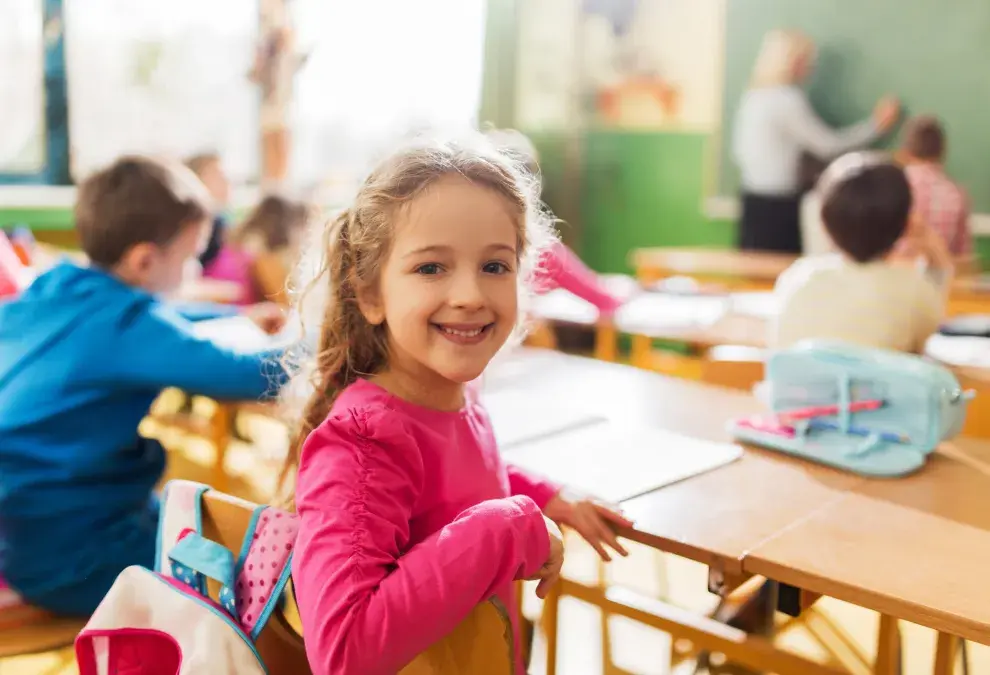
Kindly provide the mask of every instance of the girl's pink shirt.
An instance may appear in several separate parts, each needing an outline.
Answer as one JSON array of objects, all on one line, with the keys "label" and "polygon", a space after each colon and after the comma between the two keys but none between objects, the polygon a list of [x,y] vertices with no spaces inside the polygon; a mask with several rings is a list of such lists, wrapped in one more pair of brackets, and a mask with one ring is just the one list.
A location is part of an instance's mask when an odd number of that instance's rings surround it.
[{"label": "girl's pink shirt", "polygon": [[240,290],[240,294],[234,304],[244,306],[257,303],[263,301],[257,291],[252,274],[253,257],[246,251],[235,245],[228,243],[221,248],[214,260],[203,269],[203,277],[235,283]]},{"label": "girl's pink shirt", "polygon": [[608,292],[602,285],[596,274],[586,266],[574,252],[562,243],[558,242],[546,251],[541,258],[537,272],[537,291],[543,293],[559,288],[563,289],[595,306],[604,315],[610,315],[623,304],[621,300]]},{"label": "girl's pink shirt", "polygon": [[[365,675],[392,674],[453,630],[476,605],[494,596],[513,609],[514,581],[535,575],[549,555],[549,539],[541,510],[560,488],[501,461],[488,415],[471,390],[463,409],[447,413],[409,403],[362,379],[341,392],[325,422],[311,434],[303,447],[296,489],[300,529],[293,560],[293,582],[303,625],[309,662],[316,675],[361,673]],[[517,667],[522,674],[518,626],[514,626]]]}]

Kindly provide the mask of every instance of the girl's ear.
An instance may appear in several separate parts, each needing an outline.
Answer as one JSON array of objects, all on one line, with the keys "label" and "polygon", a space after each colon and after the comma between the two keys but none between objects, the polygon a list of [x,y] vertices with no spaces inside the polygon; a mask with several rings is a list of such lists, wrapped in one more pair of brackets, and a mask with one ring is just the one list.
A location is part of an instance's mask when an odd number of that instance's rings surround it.
[{"label": "girl's ear", "polygon": [[385,315],[384,306],[379,291],[374,286],[356,291],[358,306],[365,319],[369,324],[377,326],[385,322]]}]

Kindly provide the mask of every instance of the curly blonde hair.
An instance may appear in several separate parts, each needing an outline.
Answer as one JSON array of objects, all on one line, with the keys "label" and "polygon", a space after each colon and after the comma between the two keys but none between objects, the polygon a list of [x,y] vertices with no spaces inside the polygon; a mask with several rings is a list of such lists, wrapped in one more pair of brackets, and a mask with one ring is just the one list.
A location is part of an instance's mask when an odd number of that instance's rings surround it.
[{"label": "curly blonde hair", "polygon": [[[377,285],[381,269],[391,249],[397,211],[441,178],[456,174],[503,197],[514,219],[519,260],[521,308],[524,304],[539,255],[554,239],[553,219],[538,201],[539,186],[523,166],[479,135],[455,141],[417,141],[400,149],[380,163],[362,183],[351,207],[338,213],[319,233],[320,243],[307,248],[312,254],[300,262],[301,278],[310,280],[296,285],[303,288],[296,301],[305,336],[313,315],[320,326],[318,341],[308,351],[287,355],[288,367],[293,376],[282,397],[294,431],[290,449],[277,481],[282,502],[291,507],[294,493],[294,479],[303,444],[311,432],[325,420],[338,394],[358,379],[378,373],[388,366],[387,327],[369,324],[358,306],[358,294]],[[524,313],[521,309],[515,337],[520,337]]]}]

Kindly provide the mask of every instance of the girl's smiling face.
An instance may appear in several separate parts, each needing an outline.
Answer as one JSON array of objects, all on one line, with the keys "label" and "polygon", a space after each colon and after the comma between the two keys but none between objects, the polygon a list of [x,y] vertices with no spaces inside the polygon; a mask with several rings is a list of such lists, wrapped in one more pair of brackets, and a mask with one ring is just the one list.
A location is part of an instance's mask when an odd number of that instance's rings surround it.
[{"label": "girl's smiling face", "polygon": [[397,211],[392,245],[375,288],[363,295],[360,309],[370,323],[386,325],[388,335],[389,367],[383,378],[400,381],[397,388],[418,399],[425,391],[428,399],[443,407],[459,404],[462,384],[477,378],[508,338],[516,324],[518,312],[518,286],[519,228],[506,199],[494,190],[473,183],[457,174],[438,180]]}]

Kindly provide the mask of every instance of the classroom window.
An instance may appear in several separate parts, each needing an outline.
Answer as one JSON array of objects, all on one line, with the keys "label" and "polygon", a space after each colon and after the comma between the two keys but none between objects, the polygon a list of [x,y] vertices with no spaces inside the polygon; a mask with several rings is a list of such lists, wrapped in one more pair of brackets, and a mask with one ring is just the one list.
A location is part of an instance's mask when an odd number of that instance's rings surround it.
[{"label": "classroom window", "polygon": [[249,78],[258,30],[258,2],[246,0],[64,0],[72,174],[76,179],[126,153],[166,154],[179,157],[208,150],[220,151],[233,180],[240,182],[253,181],[258,176],[258,91]]},{"label": "classroom window", "polygon": [[299,48],[310,55],[297,77],[292,115],[292,176],[295,181],[312,184],[340,179],[351,180],[363,173],[376,156],[398,137],[421,128],[447,128],[473,124],[477,117],[482,82],[485,0],[363,0],[359,2],[320,0],[293,0],[293,10]]},{"label": "classroom window", "polygon": [[43,10],[42,0],[3,0],[0,5],[0,117],[0,174],[24,175],[41,173],[45,165],[46,139],[44,76],[44,61]]}]

